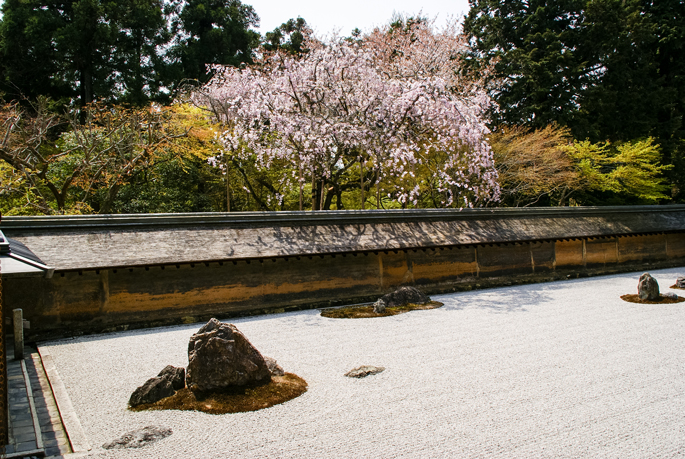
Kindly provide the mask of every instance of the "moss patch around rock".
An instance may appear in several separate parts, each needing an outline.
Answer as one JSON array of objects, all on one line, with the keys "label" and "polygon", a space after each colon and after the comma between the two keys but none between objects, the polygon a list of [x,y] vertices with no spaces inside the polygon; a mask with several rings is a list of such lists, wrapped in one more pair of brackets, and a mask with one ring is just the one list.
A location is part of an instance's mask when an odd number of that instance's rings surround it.
[{"label": "moss patch around rock", "polygon": [[620,296],[620,298],[628,302],[644,304],[669,304],[676,303],[685,302],[685,298],[678,296],[677,299],[668,298],[661,296],[659,300],[655,301],[641,300],[637,294],[628,294]]},{"label": "moss patch around rock", "polygon": [[321,310],[321,316],[329,318],[370,318],[391,316],[404,313],[415,310],[425,310],[439,308],[444,304],[436,301],[432,301],[423,305],[411,304],[395,307],[387,307],[384,313],[375,313],[373,310],[373,305],[352,306],[337,308],[329,308]]},{"label": "moss patch around rock", "polygon": [[145,404],[129,409],[133,411],[156,410],[169,410],[200,411],[211,414],[221,414],[254,411],[286,402],[303,394],[307,389],[307,382],[295,374],[287,373],[283,376],[272,376],[271,382],[262,385],[237,388],[221,392],[217,392],[197,394],[190,391],[187,387],[177,391],[175,395],[161,400],[153,404]]}]

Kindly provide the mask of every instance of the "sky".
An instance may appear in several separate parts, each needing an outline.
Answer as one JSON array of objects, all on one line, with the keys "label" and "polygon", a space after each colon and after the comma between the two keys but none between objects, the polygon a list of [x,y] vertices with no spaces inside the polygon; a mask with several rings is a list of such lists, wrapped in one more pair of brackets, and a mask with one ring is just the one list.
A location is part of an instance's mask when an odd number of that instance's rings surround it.
[{"label": "sky", "polygon": [[258,31],[263,34],[274,29],[291,18],[303,17],[313,29],[317,37],[323,37],[330,34],[335,30],[341,35],[346,36],[356,27],[365,32],[371,31],[375,26],[382,26],[389,22],[394,12],[411,15],[415,15],[421,12],[423,16],[436,19],[436,26],[441,26],[451,17],[461,21],[461,17],[469,11],[468,0],[424,0],[420,2],[405,0],[379,1],[375,0],[347,0],[337,1],[303,0],[292,1],[276,0],[243,0],[244,4],[252,5],[261,20]]}]

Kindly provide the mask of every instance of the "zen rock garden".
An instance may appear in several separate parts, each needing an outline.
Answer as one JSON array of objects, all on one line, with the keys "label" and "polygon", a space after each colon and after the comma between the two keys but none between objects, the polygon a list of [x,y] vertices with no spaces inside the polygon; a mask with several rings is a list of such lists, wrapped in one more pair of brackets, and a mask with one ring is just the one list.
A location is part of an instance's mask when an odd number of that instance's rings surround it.
[{"label": "zen rock garden", "polygon": [[[168,365],[156,376],[149,379],[132,393],[129,400],[131,410],[160,409],[194,410],[217,414],[257,410],[287,401],[300,395],[306,391],[307,385],[303,379],[293,374],[285,372],[275,359],[263,356],[233,324],[223,323],[213,318],[191,336],[188,346],[188,368],[180,368]],[[321,313],[330,317],[382,317],[418,309],[431,309],[442,306],[414,287],[405,286],[383,296],[371,306],[331,309]],[[345,376],[359,378],[383,372],[383,367],[363,365],[348,372]],[[148,434],[132,432],[109,447],[120,447],[131,439],[136,443],[141,434],[146,439]]]},{"label": "zen rock garden", "polygon": [[155,377],[151,378],[133,392],[129,401],[130,409],[169,409],[194,410],[217,414],[257,410],[278,404],[299,396],[306,391],[307,385],[303,379],[291,373],[285,373],[282,367],[272,358],[264,357],[234,325],[221,322],[213,318],[190,337],[188,348],[188,366],[184,369],[168,365]]},{"label": "zen rock garden", "polygon": [[[659,286],[657,280],[648,273],[643,273],[639,279],[637,289],[638,293],[620,296],[623,300],[635,303],[657,304],[664,303],[675,303],[684,302],[685,298],[679,296],[672,292],[660,293]],[[675,285],[670,288],[683,288],[678,285],[685,285],[685,277],[678,277]]]}]

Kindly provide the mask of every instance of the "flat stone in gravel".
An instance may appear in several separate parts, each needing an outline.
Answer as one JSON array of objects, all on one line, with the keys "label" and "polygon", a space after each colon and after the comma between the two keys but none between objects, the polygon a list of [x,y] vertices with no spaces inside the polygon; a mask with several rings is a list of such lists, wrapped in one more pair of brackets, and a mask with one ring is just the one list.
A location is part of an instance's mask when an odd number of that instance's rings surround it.
[{"label": "flat stone in gravel", "polygon": [[383,367],[378,367],[374,366],[364,365],[365,366],[360,366],[351,370],[344,375],[352,378],[363,378],[372,375],[377,374],[384,371],[386,369]]},{"label": "flat stone in gravel", "polygon": [[102,447],[108,449],[141,448],[145,446],[158,441],[171,435],[173,429],[157,426],[148,426],[141,429],[131,431],[112,441],[104,444]]}]

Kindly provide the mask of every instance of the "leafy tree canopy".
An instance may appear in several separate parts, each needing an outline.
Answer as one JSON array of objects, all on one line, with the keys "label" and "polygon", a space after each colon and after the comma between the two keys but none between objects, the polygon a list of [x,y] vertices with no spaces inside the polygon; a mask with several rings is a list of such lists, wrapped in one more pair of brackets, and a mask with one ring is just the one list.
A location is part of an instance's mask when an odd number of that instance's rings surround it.
[{"label": "leafy tree canopy", "polygon": [[243,4],[238,0],[186,0],[174,20],[174,29],[177,34],[177,44],[171,49],[171,54],[175,60],[174,71],[177,80],[182,78],[207,82],[212,75],[207,66],[216,65],[230,65],[235,66],[245,63],[253,63],[253,51],[260,45],[260,34],[250,28],[259,26],[259,18],[251,6]]},{"label": "leafy tree canopy", "polygon": [[282,50],[294,55],[306,52],[304,45],[305,38],[311,35],[311,30],[304,19],[301,16],[296,19],[290,19],[286,22],[282,24],[271,32],[266,32],[263,47],[267,51],[275,51]]},{"label": "leafy tree canopy", "polygon": [[470,0],[471,9],[463,25],[473,44],[469,56],[470,72],[480,72],[487,78],[500,110],[492,112],[493,125],[504,124],[542,128],[553,122],[568,127],[574,138],[594,142],[624,142],[651,137],[661,146],[664,163],[675,165],[668,174],[676,185],[675,197],[685,198],[685,154],[683,117],[685,113],[685,23],[685,3],[680,0],[565,0],[550,2],[543,0]]},{"label": "leafy tree canopy", "polygon": [[250,28],[258,25],[259,20],[253,8],[236,0],[191,0],[179,2],[166,2],[162,0],[128,0],[117,2],[93,0],[48,1],[44,0],[6,0],[2,7],[3,18],[0,22],[0,90],[9,98],[25,98],[33,100],[40,96],[68,103],[76,99],[83,105],[96,101],[142,105],[150,101],[169,102],[173,91],[180,81],[187,79],[205,82],[209,79],[208,65],[238,65],[252,62],[254,50],[259,46],[260,35]]}]

